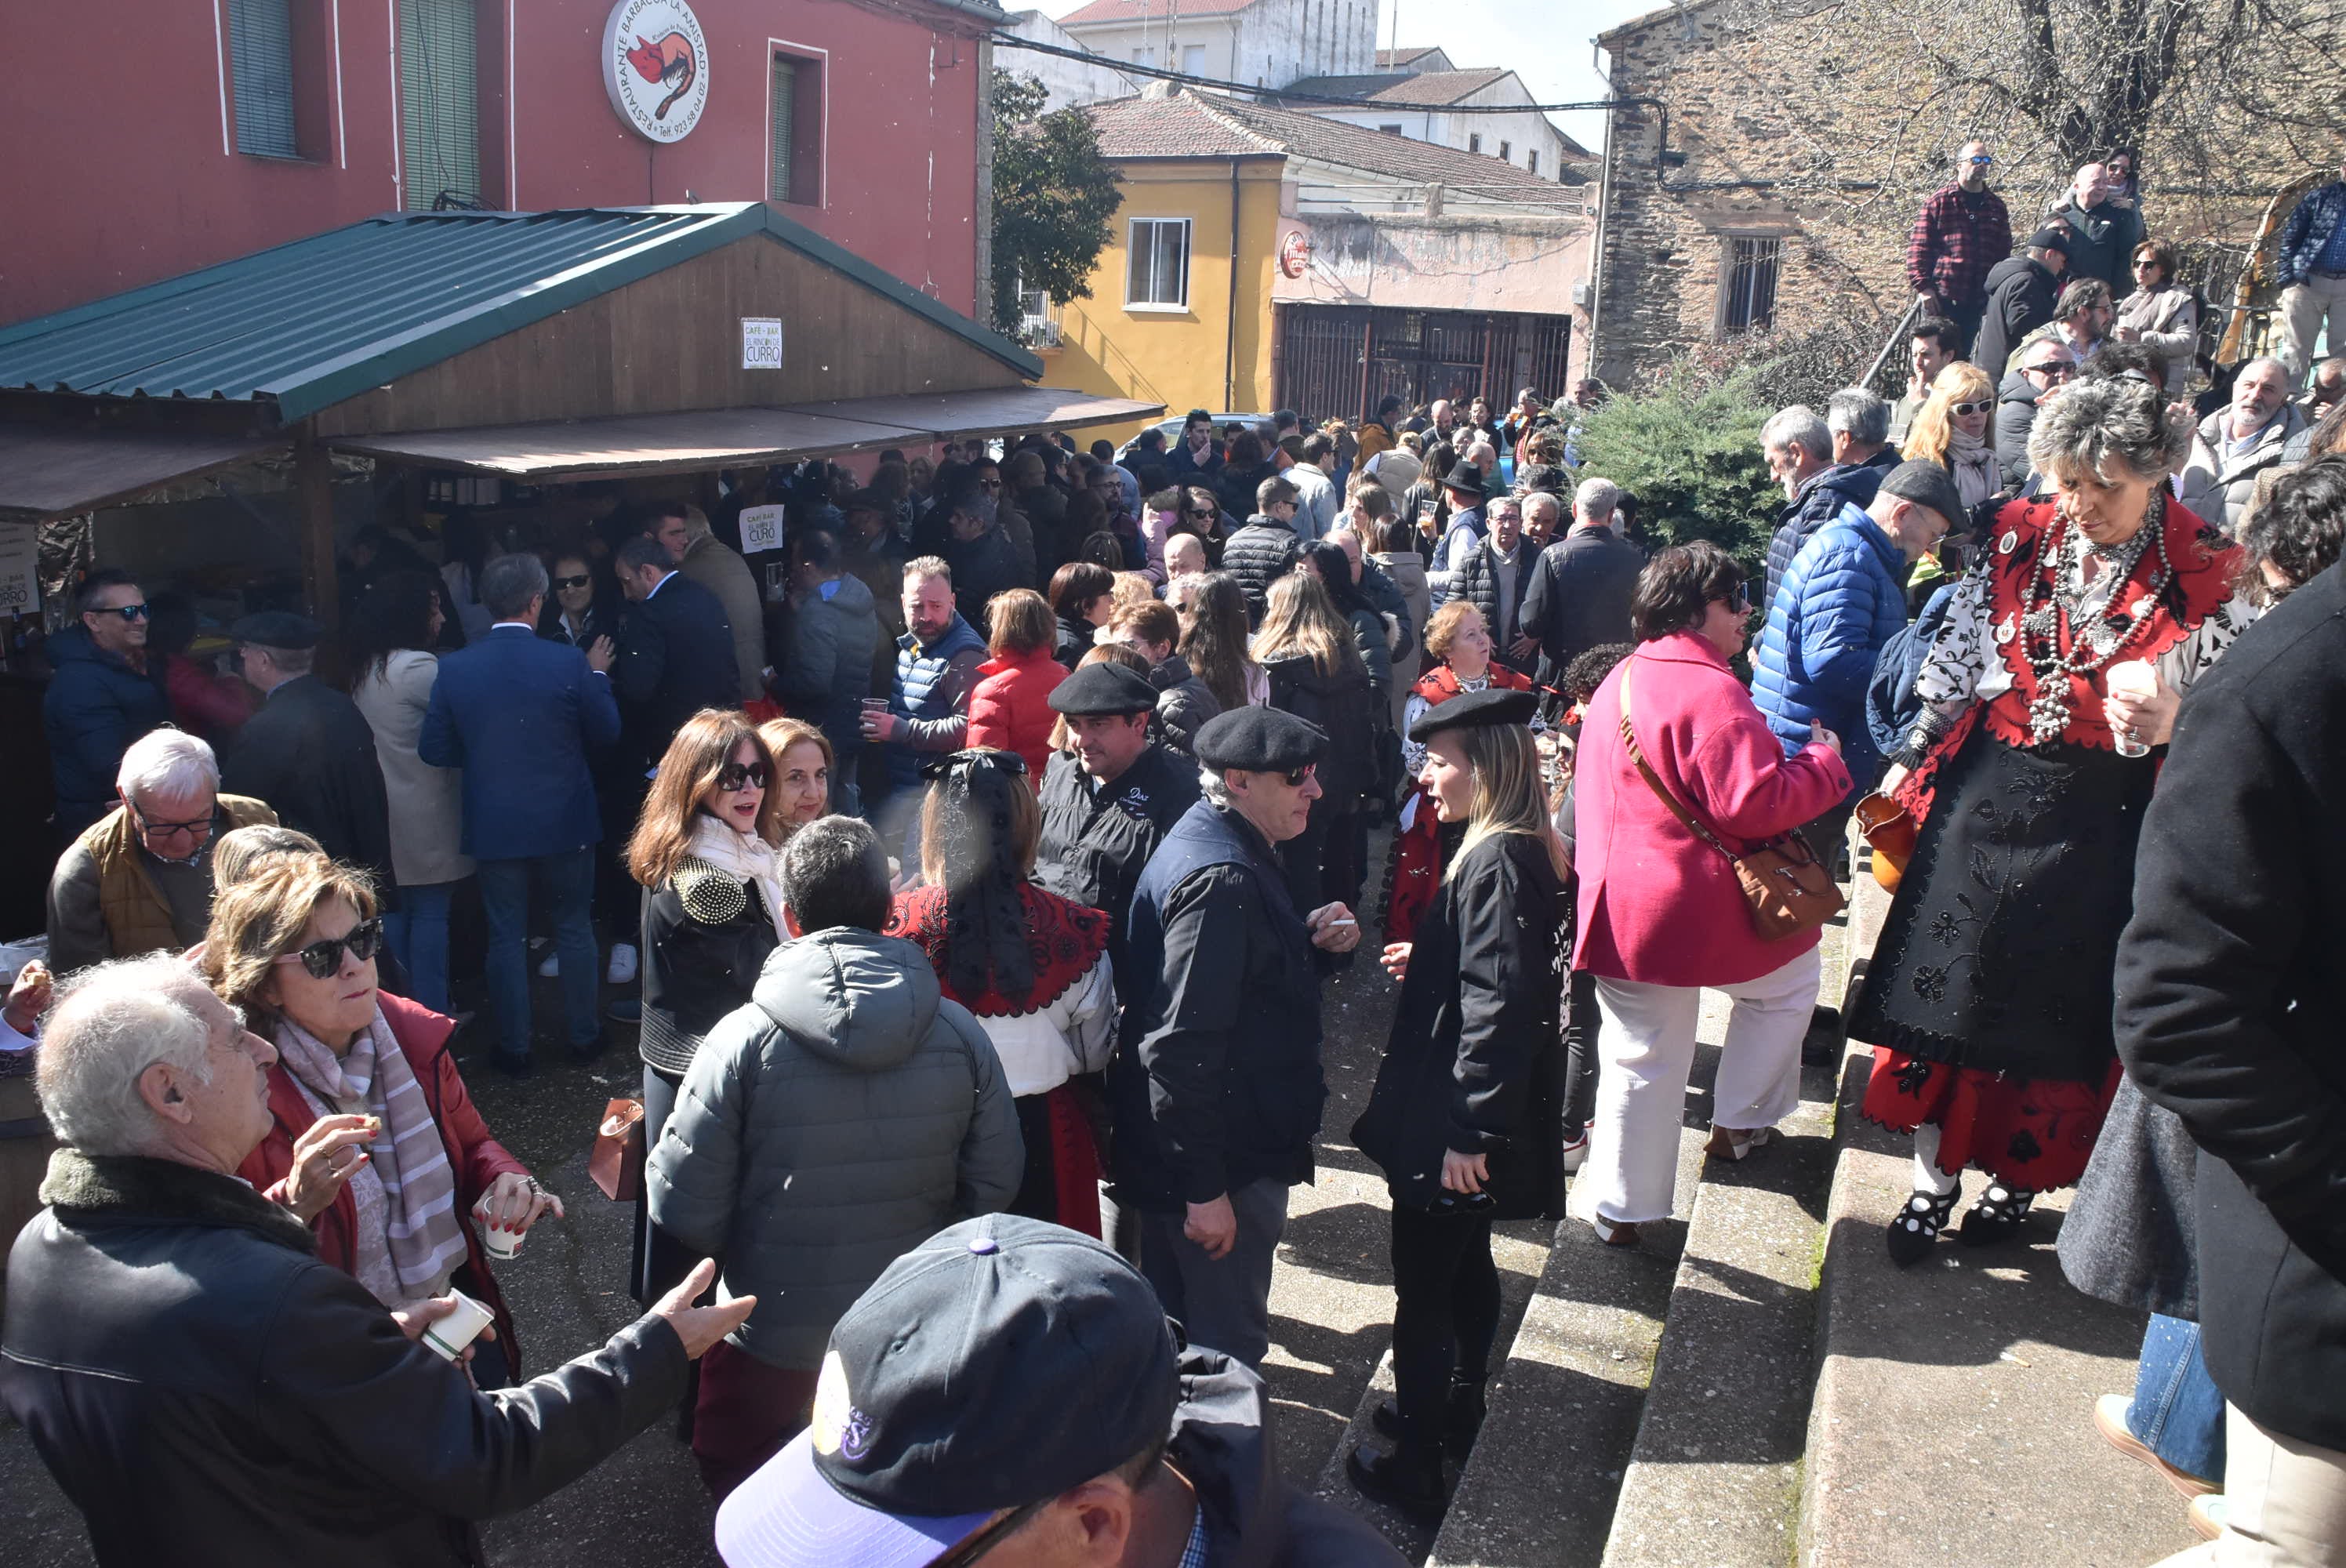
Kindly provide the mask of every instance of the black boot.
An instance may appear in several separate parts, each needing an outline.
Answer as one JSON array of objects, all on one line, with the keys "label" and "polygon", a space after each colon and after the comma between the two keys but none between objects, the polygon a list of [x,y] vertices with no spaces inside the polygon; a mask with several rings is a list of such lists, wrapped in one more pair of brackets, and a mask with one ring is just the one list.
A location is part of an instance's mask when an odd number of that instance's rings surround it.
[{"label": "black boot", "polygon": [[1382,1451],[1365,1443],[1358,1445],[1346,1456],[1346,1473],[1356,1490],[1427,1528],[1438,1527],[1448,1503],[1441,1448],[1432,1436],[1404,1420],[1402,1431],[1390,1450]]},{"label": "black boot", "polygon": [[[1453,1461],[1463,1465],[1471,1454],[1487,1410],[1484,1380],[1468,1379],[1461,1374],[1451,1387],[1443,1434],[1443,1448]],[[1396,1402],[1385,1399],[1375,1407],[1371,1420],[1373,1430],[1382,1437],[1397,1441],[1402,1433],[1402,1419]]]},{"label": "black boot", "polygon": [[2035,1190],[2014,1186],[1994,1178],[1974,1207],[1966,1214],[1959,1230],[1961,1239],[1968,1247],[1990,1245],[2008,1239],[2015,1234],[2025,1218],[2035,1194]]},{"label": "black boot", "polygon": [[1942,1195],[1924,1189],[1916,1189],[1887,1227],[1886,1247],[1894,1264],[1906,1268],[1929,1255],[1938,1235],[1945,1226],[1960,1190],[1960,1185]]}]

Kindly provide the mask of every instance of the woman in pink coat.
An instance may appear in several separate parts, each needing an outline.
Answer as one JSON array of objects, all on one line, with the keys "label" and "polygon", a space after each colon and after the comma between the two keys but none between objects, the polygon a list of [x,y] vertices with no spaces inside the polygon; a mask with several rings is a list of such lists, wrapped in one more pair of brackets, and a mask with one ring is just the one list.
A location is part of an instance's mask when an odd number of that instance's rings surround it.
[{"label": "woman in pink coat", "polygon": [[1683,826],[1634,766],[1620,729],[1626,692],[1638,747],[1665,788],[1738,853],[1794,830],[1850,792],[1837,737],[1818,728],[1799,755],[1788,758],[1728,662],[1744,647],[1750,609],[1741,569],[1718,546],[1700,542],[1665,549],[1642,572],[1631,605],[1639,647],[1604,681],[1588,703],[1576,765],[1579,936],[1574,966],[1594,972],[1604,1024],[1596,1110],[1582,1178],[1596,1193],[1596,1231],[1607,1245],[1635,1245],[1638,1225],[1672,1213],[1680,1119],[1696,1041],[1701,989],[1723,991],[1734,1003],[1715,1089],[1710,1154],[1740,1159],[1796,1105],[1800,1050],[1821,978],[1816,932],[1765,942],[1754,932],[1731,860]]}]

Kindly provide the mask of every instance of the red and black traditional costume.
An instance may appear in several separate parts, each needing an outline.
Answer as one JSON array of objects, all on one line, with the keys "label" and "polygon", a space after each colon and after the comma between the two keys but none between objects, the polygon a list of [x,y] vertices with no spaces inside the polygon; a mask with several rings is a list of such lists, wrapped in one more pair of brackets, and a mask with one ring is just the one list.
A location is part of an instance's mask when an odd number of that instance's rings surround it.
[{"label": "red and black traditional costume", "polygon": [[2136,659],[2155,665],[2168,687],[2186,688],[2246,623],[2231,602],[2239,551],[2159,488],[2137,538],[2108,549],[2092,549],[2049,502],[2014,502],[2001,514],[1982,567],[1958,588],[1954,610],[1918,682],[1924,719],[1901,759],[1912,769],[1899,796],[1922,824],[1917,848],[1898,888],[1849,1026],[1878,1049],[1862,1113],[1893,1130],[1938,1129],[1935,1154],[1923,1140],[1917,1155],[1951,1177],[1974,1163],[2018,1196],[2018,1213],[2036,1190],[2074,1184],[2083,1173],[2120,1075],[2111,1038],[2116,943],[2131,910],[2135,849],[2158,759],[2121,754],[2103,708],[2110,667]]}]

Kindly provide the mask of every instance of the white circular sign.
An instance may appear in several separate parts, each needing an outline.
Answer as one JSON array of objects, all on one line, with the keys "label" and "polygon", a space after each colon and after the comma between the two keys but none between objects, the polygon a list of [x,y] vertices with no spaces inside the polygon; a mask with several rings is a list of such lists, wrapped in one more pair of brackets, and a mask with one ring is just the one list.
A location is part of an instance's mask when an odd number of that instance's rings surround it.
[{"label": "white circular sign", "polygon": [[635,129],[654,142],[673,143],[693,130],[705,106],[709,89],[709,55],[699,20],[685,0],[618,0],[608,15],[603,39],[602,64],[607,88],[616,111]]}]

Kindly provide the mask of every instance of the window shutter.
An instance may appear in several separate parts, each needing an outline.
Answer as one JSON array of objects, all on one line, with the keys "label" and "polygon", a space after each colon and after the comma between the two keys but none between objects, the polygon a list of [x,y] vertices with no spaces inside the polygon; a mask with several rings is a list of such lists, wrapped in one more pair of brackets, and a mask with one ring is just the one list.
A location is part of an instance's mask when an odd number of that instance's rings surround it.
[{"label": "window shutter", "polygon": [[480,186],[477,85],[477,38],[474,0],[399,0],[401,107],[403,202],[409,209],[430,209],[445,192],[467,205],[477,202]]},{"label": "window shutter", "polygon": [[792,201],[795,98],[798,71],[794,60],[778,55],[771,60],[770,98],[770,199],[779,202]]},{"label": "window shutter", "polygon": [[289,0],[231,0],[230,25],[236,148],[245,154],[288,158],[298,157],[292,81],[292,46]]}]

